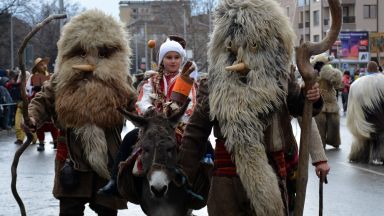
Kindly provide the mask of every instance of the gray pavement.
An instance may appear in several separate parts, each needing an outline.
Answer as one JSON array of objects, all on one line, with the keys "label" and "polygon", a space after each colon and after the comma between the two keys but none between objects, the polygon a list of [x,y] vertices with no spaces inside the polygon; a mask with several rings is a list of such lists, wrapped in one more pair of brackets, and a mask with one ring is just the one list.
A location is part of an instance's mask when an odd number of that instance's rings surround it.
[{"label": "gray pavement", "polygon": [[[336,216],[374,216],[383,215],[384,209],[383,200],[384,202],[384,166],[379,166],[349,163],[348,156],[352,140],[352,136],[346,127],[346,120],[344,116],[341,119],[341,147],[337,150],[330,146],[326,146],[326,152],[331,168],[328,178],[329,183],[324,186],[324,206],[323,215]],[[309,173],[309,178],[307,188],[306,204],[304,214],[308,216],[318,215],[319,192],[319,182],[314,172],[314,168],[310,166]],[[293,125],[297,124],[293,121]],[[301,134],[297,133],[298,137]]]},{"label": "gray pavement", "polygon": [[[56,152],[49,143],[52,139],[49,133],[46,133],[45,152],[36,152],[37,145],[32,145],[28,147],[19,160],[18,171],[17,186],[18,192],[24,203],[28,216],[54,216],[59,214],[59,201],[54,198],[52,194],[54,175],[54,161]],[[0,131],[0,169],[1,173],[0,178],[0,216],[13,216],[20,215],[19,208],[12,195],[11,188],[11,166],[15,152],[19,146],[12,143],[16,140],[14,131],[3,131]],[[140,206],[129,203],[128,209],[119,211],[118,216],[141,216],[145,215],[141,210]],[[204,216],[208,215],[206,208],[198,211],[194,211],[194,215]],[[87,205],[84,215],[88,216],[92,216],[96,215]],[[123,135],[134,127],[128,122],[122,134]]]},{"label": "gray pavement", "polygon": [[[384,209],[384,166],[375,166],[349,163],[347,157],[350,149],[350,145],[352,137],[345,125],[345,117],[341,117],[341,124],[342,144],[339,150],[336,150],[332,147],[327,147],[326,151],[331,167],[331,171],[328,177],[329,184],[324,186],[324,215],[335,216],[372,216],[383,215]],[[55,150],[52,150],[52,145],[46,143],[46,149],[43,153],[36,152],[36,145],[30,146],[21,157],[18,170],[18,180],[17,185],[19,193],[25,204],[28,215],[35,216],[50,216],[58,215],[59,207],[59,202],[52,195]],[[14,153],[18,146],[14,144],[15,136],[13,131],[0,131],[0,216],[9,216],[20,215],[18,206],[11,193],[10,185],[11,179],[11,174],[10,169]],[[306,204],[304,215],[309,216],[318,215],[318,180],[314,172],[314,168],[310,165],[307,192]],[[119,215],[125,215],[140,216],[144,215],[139,206],[130,204],[128,210],[119,211]],[[292,123],[296,136],[300,138],[300,131],[297,124],[294,120]],[[195,215],[204,216],[208,215],[205,207],[203,210],[193,212]],[[88,208],[86,208],[85,215],[96,215]],[[123,134],[133,127],[129,123]],[[51,140],[49,133],[47,133],[47,143]]]}]

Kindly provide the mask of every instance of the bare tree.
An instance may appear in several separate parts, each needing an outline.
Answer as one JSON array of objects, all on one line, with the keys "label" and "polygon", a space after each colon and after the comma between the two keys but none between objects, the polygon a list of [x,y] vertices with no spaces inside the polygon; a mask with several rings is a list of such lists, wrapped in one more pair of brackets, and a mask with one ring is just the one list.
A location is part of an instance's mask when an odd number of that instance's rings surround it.
[{"label": "bare tree", "polygon": [[194,60],[197,64],[200,71],[206,72],[208,67],[207,58],[207,42],[208,44],[210,34],[212,30],[212,13],[217,2],[216,0],[191,0],[191,11],[192,15],[190,19],[189,31],[189,35],[188,39],[192,45],[190,48],[192,48],[194,56]]},{"label": "bare tree", "polygon": [[[11,58],[12,48],[11,44],[13,44],[13,50],[17,50],[24,36],[30,31],[31,27],[38,23],[50,15],[59,12],[59,7],[58,0],[42,3],[37,0],[2,0],[0,4],[0,29],[2,29],[2,34],[0,34],[0,55],[0,68],[10,68],[12,64],[18,61],[15,51],[13,54],[13,59]],[[56,43],[59,37],[60,33],[59,21],[54,21],[35,36],[28,44],[26,51],[26,63],[28,70],[32,65],[33,59],[39,56],[47,56],[54,60],[57,53]],[[64,6],[66,15],[67,14],[70,18],[83,10],[80,6],[78,2],[68,1],[67,0]],[[50,69],[52,72],[52,67]]]},{"label": "bare tree", "polygon": [[18,0],[2,0],[0,3],[0,15],[8,13],[16,8],[20,6],[20,1]]}]

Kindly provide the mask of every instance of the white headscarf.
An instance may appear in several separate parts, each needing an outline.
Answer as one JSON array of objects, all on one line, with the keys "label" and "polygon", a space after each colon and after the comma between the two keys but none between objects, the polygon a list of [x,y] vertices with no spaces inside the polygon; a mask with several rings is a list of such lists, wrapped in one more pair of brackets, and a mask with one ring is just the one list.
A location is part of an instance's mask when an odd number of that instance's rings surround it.
[{"label": "white headscarf", "polygon": [[178,42],[167,39],[167,41],[163,43],[160,47],[159,54],[158,65],[160,65],[164,57],[168,52],[173,51],[179,53],[183,61],[186,54],[185,50],[183,48]]}]

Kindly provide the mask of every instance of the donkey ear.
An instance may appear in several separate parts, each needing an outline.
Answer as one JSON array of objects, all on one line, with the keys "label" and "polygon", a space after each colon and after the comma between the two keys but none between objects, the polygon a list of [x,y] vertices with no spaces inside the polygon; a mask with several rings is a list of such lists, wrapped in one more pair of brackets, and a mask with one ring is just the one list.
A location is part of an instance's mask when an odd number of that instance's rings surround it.
[{"label": "donkey ear", "polygon": [[126,110],[122,108],[118,108],[118,111],[130,121],[137,127],[141,127],[141,128],[145,127],[148,123],[147,119],[143,117],[139,116],[127,111]]},{"label": "donkey ear", "polygon": [[184,114],[191,100],[192,99],[188,98],[181,108],[176,112],[170,116],[168,118],[169,122],[171,123],[173,127],[176,127],[181,118]]}]

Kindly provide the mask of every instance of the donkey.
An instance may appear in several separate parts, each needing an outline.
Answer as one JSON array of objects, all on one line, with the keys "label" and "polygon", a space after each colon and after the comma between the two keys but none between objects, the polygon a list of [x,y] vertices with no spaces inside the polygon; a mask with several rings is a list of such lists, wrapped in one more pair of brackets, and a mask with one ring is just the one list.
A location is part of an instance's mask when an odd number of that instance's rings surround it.
[{"label": "donkey", "polygon": [[369,163],[377,165],[383,165],[384,159],[384,79],[384,75],[380,73],[369,75],[359,78],[351,85],[349,95],[347,111],[347,125],[354,138],[349,156],[350,161]]},{"label": "donkey", "polygon": [[[179,216],[190,215],[190,209],[198,209],[205,206],[209,188],[209,174],[205,175],[203,182],[205,186],[203,197],[193,193],[186,187],[185,180],[177,168],[177,152],[178,152],[175,134],[175,128],[180,119],[187,107],[187,102],[177,113],[167,118],[164,114],[153,111],[148,113],[143,117],[132,114],[125,111],[121,111],[133,124],[141,129],[138,141],[132,155],[124,162],[120,164],[118,179],[118,189],[121,195],[131,202],[140,205],[142,209],[147,215],[156,216]],[[133,176],[132,170],[137,154],[142,165],[142,173],[141,177]]]}]

